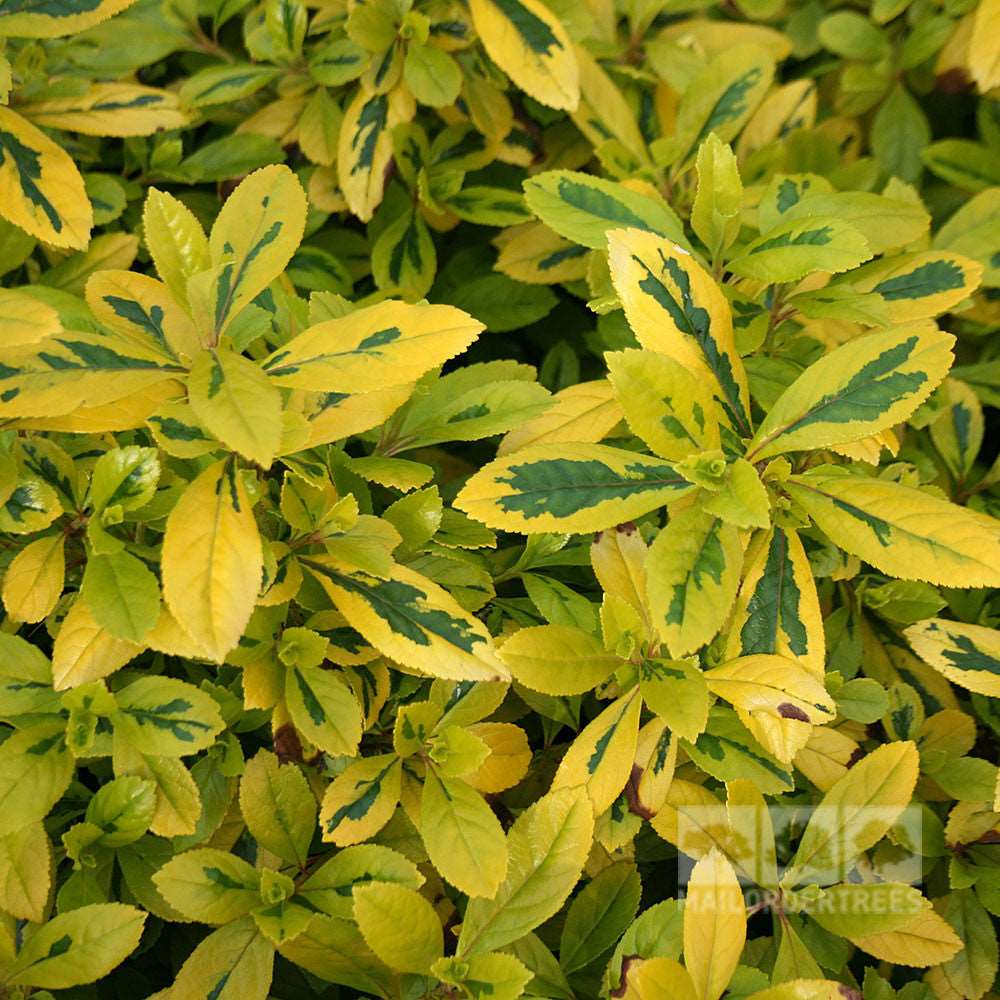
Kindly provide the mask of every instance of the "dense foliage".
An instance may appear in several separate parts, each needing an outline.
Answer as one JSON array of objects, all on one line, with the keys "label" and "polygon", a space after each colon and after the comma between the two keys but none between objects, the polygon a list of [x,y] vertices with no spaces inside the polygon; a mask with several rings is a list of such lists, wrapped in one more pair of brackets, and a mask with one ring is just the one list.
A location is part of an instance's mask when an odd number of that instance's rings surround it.
[{"label": "dense foliage", "polygon": [[420,999],[975,1000],[996,995],[1000,901],[1000,463],[996,423],[1000,376],[1000,2],[996,0],[726,0],[0,0],[0,964],[0,997],[98,1000]]}]

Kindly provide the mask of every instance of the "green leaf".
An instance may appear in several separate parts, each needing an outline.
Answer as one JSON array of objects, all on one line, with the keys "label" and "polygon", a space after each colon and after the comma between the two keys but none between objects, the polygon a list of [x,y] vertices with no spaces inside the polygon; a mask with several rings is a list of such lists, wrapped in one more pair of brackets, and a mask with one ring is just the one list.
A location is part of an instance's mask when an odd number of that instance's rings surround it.
[{"label": "green leaf", "polygon": [[425,881],[413,862],[390,848],[375,844],[361,844],[342,849],[327,860],[299,887],[298,895],[319,910],[332,916],[350,919],[353,914],[352,905],[354,888],[373,882],[393,883],[412,889],[419,889]]},{"label": "green leaf", "polygon": [[3,743],[3,753],[0,757],[0,836],[10,833],[45,817],[68,787],[74,773],[74,759],[68,751],[64,737],[65,724],[61,719],[37,724],[17,731]]},{"label": "green leaf", "polygon": [[239,801],[242,814],[250,832],[260,845],[284,860],[304,867],[309,853],[309,846],[316,828],[317,814],[316,801],[302,772],[294,763],[280,764],[276,756],[262,749],[248,762],[240,783]]},{"label": "green leaf", "polygon": [[591,846],[593,831],[593,815],[590,802],[583,790],[567,788],[552,792],[540,799],[521,814],[508,832],[508,852],[510,860],[506,877],[492,899],[472,899],[467,907],[458,942],[458,954],[462,956],[491,952],[518,940],[558,911],[576,884]]},{"label": "green leaf", "polygon": [[152,822],[156,807],[155,785],[150,781],[135,775],[127,775],[112,779],[101,787],[90,801],[86,813],[86,821],[100,828],[103,832],[99,842],[102,846],[116,848],[135,842],[144,835]]},{"label": "green leaf", "polygon": [[117,638],[139,643],[158,620],[161,605],[159,585],[155,576],[140,559],[124,551],[109,553],[95,553],[88,559],[81,587],[81,594],[96,622]]},{"label": "green leaf", "polygon": [[404,61],[404,78],[413,95],[420,103],[434,107],[441,107],[453,104],[458,96],[462,83],[461,70],[453,58],[442,49],[429,45],[411,43],[408,47]]},{"label": "green leaf", "polygon": [[792,772],[759,744],[731,711],[717,706],[712,709],[707,727],[693,743],[685,742],[682,746],[699,768],[721,781],[727,782],[742,778],[750,780],[765,794],[777,794],[790,791],[794,784]]},{"label": "green leaf", "polygon": [[710,704],[710,695],[703,673],[693,659],[675,661],[657,658],[646,660],[640,671],[640,688],[647,707],[666,722],[670,729],[680,737],[694,742],[704,730],[707,723]]},{"label": "green leaf", "polygon": [[90,485],[89,500],[95,512],[99,513],[110,507],[119,507],[124,511],[136,510],[146,505],[154,497],[161,470],[156,449],[131,445],[126,447],[110,449],[99,456],[94,466]]},{"label": "green leaf", "polygon": [[996,935],[991,918],[971,889],[950,893],[945,899],[941,914],[965,946],[956,955],[928,972],[928,981],[936,992],[967,997],[980,997],[990,989],[997,975],[998,963],[998,948]]},{"label": "green leaf", "polygon": [[699,147],[696,162],[698,184],[691,214],[691,226],[714,258],[735,239],[739,231],[739,214],[743,198],[743,188],[736,158],[729,145],[722,143],[713,132]]},{"label": "green leaf", "polygon": [[904,928],[930,905],[919,890],[901,883],[882,882],[869,884],[844,883],[828,887],[816,901],[808,906],[807,913],[822,927],[840,937],[857,938]]},{"label": "green leaf", "polygon": [[182,996],[212,997],[212,1000],[265,1000],[271,984],[274,948],[259,931],[251,917],[243,917],[216,930],[203,939],[187,958],[177,975],[171,990]]},{"label": "green leaf", "polygon": [[727,268],[737,275],[769,283],[791,282],[817,271],[835,273],[846,271],[870,259],[872,255],[867,240],[857,228],[835,216],[796,218],[787,218],[742,249],[739,254],[727,262]]},{"label": "green leaf", "polygon": [[617,656],[607,652],[599,640],[584,630],[569,625],[543,625],[521,629],[508,638],[499,649],[499,655],[517,681],[534,690],[551,695],[569,695],[585,693],[601,683],[618,667],[620,661]]},{"label": "green leaf", "polygon": [[886,172],[908,182],[914,182],[919,179],[923,168],[922,154],[930,142],[931,130],[927,117],[921,107],[902,84],[896,84],[880,107],[874,118],[871,136],[872,151],[879,163]]},{"label": "green leaf", "polygon": [[44,909],[50,892],[52,864],[52,846],[41,822],[32,822],[19,829],[0,836],[0,867],[7,875],[0,884],[0,907],[3,911],[20,920],[40,922],[44,919]]},{"label": "green leaf", "polygon": [[619,862],[603,869],[573,899],[568,909],[560,940],[559,952],[562,969],[568,974],[583,968],[606,952],[618,939],[635,917],[641,892],[641,884],[637,870],[631,863]]},{"label": "green leaf", "polygon": [[533,973],[515,957],[506,954],[473,955],[465,958],[450,957],[439,959],[432,967],[431,973],[444,981],[465,989],[474,1000],[515,1000],[522,995],[527,983],[533,979]]},{"label": "green leaf", "polygon": [[985,145],[965,139],[946,139],[928,144],[922,150],[922,161],[932,172],[950,183],[966,191],[978,192],[1000,184],[1000,169],[997,165],[994,151]]},{"label": "green leaf", "polygon": [[834,691],[838,714],[849,720],[867,724],[875,723],[884,715],[888,708],[888,696],[883,686],[873,679],[861,677],[850,680]]},{"label": "green leaf", "polygon": [[251,95],[269,84],[278,74],[277,67],[244,63],[226,63],[207,67],[195,73],[186,80],[180,89],[179,96],[183,104],[194,108],[232,102]]}]

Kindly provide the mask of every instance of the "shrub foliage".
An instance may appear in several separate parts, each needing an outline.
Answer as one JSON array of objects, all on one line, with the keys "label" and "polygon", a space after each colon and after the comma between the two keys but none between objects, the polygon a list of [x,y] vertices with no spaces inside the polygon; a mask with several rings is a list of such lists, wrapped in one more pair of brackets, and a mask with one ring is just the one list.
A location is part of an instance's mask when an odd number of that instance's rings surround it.
[{"label": "shrub foliage", "polygon": [[0,996],[23,998],[574,1000],[975,1000],[994,995],[1000,910],[1000,471],[995,430],[1000,388],[1000,8],[996,0],[884,0],[841,6],[810,0],[419,0],[0,0],[0,675]]}]

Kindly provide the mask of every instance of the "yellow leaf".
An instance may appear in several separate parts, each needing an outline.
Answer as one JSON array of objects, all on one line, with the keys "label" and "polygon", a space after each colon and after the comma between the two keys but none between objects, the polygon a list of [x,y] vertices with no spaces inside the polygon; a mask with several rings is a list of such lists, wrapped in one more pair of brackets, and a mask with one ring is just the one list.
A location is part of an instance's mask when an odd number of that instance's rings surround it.
[{"label": "yellow leaf", "polygon": [[770,532],[757,534],[746,555],[745,574],[729,629],[726,656],[732,659],[746,655],[770,653],[798,660],[816,676],[823,676],[825,660],[825,635],[814,578],[800,538],[794,529],[775,527]]},{"label": "yellow leaf", "polygon": [[685,963],[698,997],[702,1000],[718,1000],[725,989],[738,963],[746,938],[746,914],[743,894],[731,865],[720,852],[713,850],[696,863],[689,880],[684,906],[683,947]]},{"label": "yellow leaf", "polygon": [[19,290],[0,289],[0,336],[6,349],[34,344],[62,331],[62,324],[56,310],[45,303]]},{"label": "yellow leaf", "polygon": [[141,652],[144,646],[115,637],[99,625],[82,599],[78,597],[63,620],[53,646],[53,682],[56,690],[66,690],[110,675]]},{"label": "yellow leaf", "polygon": [[714,850],[726,851],[731,835],[728,815],[724,805],[711,791],[698,784],[675,778],[671,784],[664,805],[651,821],[652,828],[663,838],[689,857],[702,858]]},{"label": "yellow leaf", "polygon": [[203,347],[197,331],[189,316],[178,304],[165,284],[146,275],[122,270],[100,270],[88,280],[85,293],[87,302],[98,321],[142,349],[161,353],[167,360],[188,362],[199,354]]},{"label": "yellow leaf", "polygon": [[622,419],[622,410],[607,379],[571,385],[555,394],[552,405],[538,416],[529,419],[505,435],[497,451],[498,457],[513,453],[530,445],[563,442],[598,442],[608,435]]},{"label": "yellow leaf", "polygon": [[752,713],[765,713],[785,719],[793,719],[813,725],[823,725],[832,722],[836,715],[835,703],[819,680],[797,662],[786,657],[769,654],[758,654],[736,659],[705,672],[705,678],[711,691],[728,701],[740,710]]},{"label": "yellow leaf", "polygon": [[500,251],[495,269],[517,280],[530,284],[553,284],[584,279],[589,250],[562,237],[540,222],[528,222],[503,230],[493,241]]},{"label": "yellow leaf", "polygon": [[535,99],[550,107],[574,111],[579,103],[579,71],[574,48],[559,19],[539,0],[471,0],[470,7],[476,31],[492,60],[511,77],[515,84]]},{"label": "yellow leaf", "polygon": [[819,467],[804,474],[792,476],[784,485],[794,501],[800,505],[832,542],[889,575],[909,580],[923,580],[940,585],[959,587],[1000,586],[1000,529],[995,519],[948,502],[926,492],[886,480],[850,475],[829,467]]},{"label": "yellow leaf", "polygon": [[202,812],[202,801],[200,791],[189,770],[179,758],[145,755],[124,741],[117,741],[114,746],[113,762],[115,775],[135,774],[152,781],[156,787],[156,809],[150,825],[150,832],[162,837],[175,837],[193,834]]},{"label": "yellow leaf", "polygon": [[[141,347],[118,334],[64,331],[32,345],[5,351],[5,368],[0,370],[0,418],[40,418],[28,426],[86,432],[136,426],[129,411],[132,394],[139,393],[145,415],[139,418],[139,424],[161,404],[164,390],[168,398],[178,394],[176,378],[184,373],[184,367],[163,356],[162,352]],[[80,420],[88,415],[103,426],[91,427]],[[64,416],[77,425],[60,427],[57,418]]]},{"label": "yellow leaf", "polygon": [[633,519],[692,492],[694,487],[664,461],[621,449],[595,444],[534,445],[491,463],[470,478],[454,502],[459,509],[491,527],[530,533],[556,531],[582,532],[602,530]]},{"label": "yellow leaf", "polygon": [[323,839],[341,847],[362,842],[375,835],[389,820],[399,801],[402,775],[401,761],[394,753],[363,758],[349,765],[327,788],[321,805],[320,822]]},{"label": "yellow leaf", "polygon": [[955,253],[936,251],[920,252],[886,257],[851,272],[842,281],[855,291],[862,293],[873,293],[883,298],[892,322],[900,323],[930,318],[946,312],[972,294],[980,283],[983,271],[981,263]]},{"label": "yellow leaf", "polygon": [[522,812],[507,835],[509,862],[505,879],[493,899],[473,898],[466,908],[457,949],[458,955],[475,955],[496,951],[520,939],[559,911],[579,879],[592,844],[594,825],[593,810],[582,788],[569,788],[550,792]]},{"label": "yellow leaf", "polygon": [[96,903],[65,911],[27,932],[16,959],[5,971],[5,983],[11,986],[34,986],[53,989],[62,989],[101,979],[124,960],[139,944],[147,914],[132,906],[116,903]]},{"label": "yellow leaf", "polygon": [[428,974],[431,964],[443,955],[444,945],[442,925],[432,905],[415,890],[402,885],[386,882],[355,886],[352,892],[354,917],[366,942],[380,959],[393,969],[403,973]]},{"label": "yellow leaf", "polygon": [[910,626],[905,633],[908,641],[918,656],[937,670],[950,681],[970,690],[989,697],[1000,697],[1000,631],[982,626],[965,624],[938,618],[932,618]]},{"label": "yellow leaf", "polygon": [[853,760],[859,749],[858,744],[847,735],[829,727],[818,727],[813,729],[806,744],[797,754],[794,759],[795,766],[814,784],[822,791],[828,791],[847,772],[848,764]]},{"label": "yellow leaf", "polygon": [[632,764],[635,758],[642,701],[637,687],[612,703],[581,731],[563,757],[552,783],[552,790],[584,786],[593,805],[595,815],[599,815],[609,808],[621,792],[630,776]]},{"label": "yellow leaf", "polygon": [[365,87],[359,87],[354,98],[345,110],[340,130],[337,151],[337,167],[340,186],[351,212],[363,222],[369,221],[382,199],[387,167],[393,156],[392,130],[397,124],[412,120],[415,108],[414,99],[406,88],[397,88],[389,94],[371,92]]},{"label": "yellow leaf", "polygon": [[806,369],[778,399],[758,429],[746,458],[755,461],[785,452],[818,449],[860,440],[906,420],[942,381],[952,363],[955,338],[932,327],[916,324],[854,338]]},{"label": "yellow leaf", "polygon": [[997,45],[996,27],[1000,20],[1000,3],[996,0],[983,0],[976,6],[968,53],[968,65],[981,93],[985,93],[1000,86],[1000,49]]},{"label": "yellow leaf", "polygon": [[720,449],[719,424],[723,417],[721,409],[712,392],[712,383],[667,354],[652,350],[629,350],[605,353],[610,380],[630,429],[647,444],[654,453],[674,462],[701,452]]},{"label": "yellow leaf", "polygon": [[218,349],[201,352],[196,359],[188,381],[189,401],[194,413],[207,430],[233,450],[266,469],[270,467],[281,446],[281,396],[277,388],[256,363],[232,351]]},{"label": "yellow leaf", "polygon": [[151,135],[156,132],[183,128],[190,120],[188,114],[181,110],[177,95],[171,91],[125,82],[93,83],[83,94],[48,98],[19,104],[20,112],[39,126],[76,132],[86,135],[123,137]]},{"label": "yellow leaf", "polygon": [[913,922],[900,929],[851,939],[858,947],[881,960],[904,966],[926,967],[948,961],[963,947],[963,943],[948,924],[933,909],[929,908],[920,912]]},{"label": "yellow leaf", "polygon": [[75,34],[101,22],[130,6],[135,0],[99,0],[95,3],[75,4],[49,9],[23,9],[10,13],[0,12],[0,36],[12,36],[26,38],[55,38]]},{"label": "yellow leaf", "polygon": [[737,593],[743,561],[743,550],[738,529],[705,512],[696,505],[671,517],[666,527],[660,530],[650,550],[647,566],[650,615],[671,656],[678,659],[692,653],[712,640],[726,622]]},{"label": "yellow leaf", "polygon": [[263,368],[277,385],[326,393],[371,393],[414,382],[428,371],[465,350],[484,329],[483,324],[457,308],[444,305],[414,305],[391,300],[357,310],[345,316],[316,324],[285,344],[264,361]]},{"label": "yellow leaf", "polygon": [[625,982],[624,1000],[661,1000],[668,997],[672,1000],[700,1000],[689,972],[680,963],[671,958],[658,956],[637,961],[633,959],[628,963]]},{"label": "yellow leaf", "polygon": [[789,886],[809,882],[824,884],[840,881],[860,854],[878,843],[910,802],[919,769],[919,758],[914,742],[891,742],[879,747],[856,764],[835,783],[812,813],[795,855],[782,880],[783,884]]},{"label": "yellow leaf", "polygon": [[208,467],[188,486],[167,518],[162,560],[163,594],[172,616],[215,661],[220,663],[241,637],[252,612],[260,585],[263,565],[262,546],[247,492],[233,460],[223,460]]},{"label": "yellow leaf", "polygon": [[168,995],[169,1000],[212,996],[214,1000],[264,1000],[268,994],[273,972],[274,948],[260,932],[252,918],[247,916],[214,930],[202,940],[187,958],[178,973]]},{"label": "yellow leaf", "polygon": [[507,871],[507,846],[503,829],[492,810],[478,792],[462,780],[439,777],[432,766],[427,767],[420,804],[420,828],[425,847],[432,863],[443,878],[470,897],[493,898]]},{"label": "yellow leaf", "polygon": [[388,579],[380,579],[360,571],[344,571],[325,556],[302,559],[303,566],[316,576],[331,599],[353,628],[360,632],[369,643],[391,659],[432,676],[458,680],[483,681],[507,679],[507,669],[496,655],[490,634],[482,622],[464,610],[446,590],[409,568],[393,563]]},{"label": "yellow leaf", "polygon": [[642,347],[667,355],[697,376],[707,380],[732,426],[738,433],[749,434],[749,396],[743,364],[736,351],[730,307],[720,287],[687,251],[661,236],[635,229],[622,229],[608,233],[609,263],[614,284],[629,323]]},{"label": "yellow leaf", "polygon": [[789,981],[753,994],[748,1000],[845,1000],[844,984],[836,981],[799,979]]},{"label": "yellow leaf", "polygon": [[646,565],[648,557],[648,549],[642,536],[634,526],[626,523],[599,533],[594,539],[590,548],[590,560],[595,574],[605,593],[622,600],[632,607],[641,618],[647,619],[647,578]]},{"label": "yellow leaf", "polygon": [[285,165],[273,165],[255,171],[246,177],[229,197],[218,214],[209,238],[209,253],[212,270],[206,273],[209,283],[208,298],[213,311],[209,318],[216,340],[231,320],[282,272],[298,247],[303,235],[308,207],[306,196],[295,175]]},{"label": "yellow leaf", "polygon": [[[48,136],[9,108],[0,106],[0,141],[9,153],[0,160],[0,214],[31,235],[55,246],[82,249],[87,246],[93,221],[92,209],[80,174],[70,156]],[[5,34],[10,21],[33,14],[0,16],[0,36]]]},{"label": "yellow leaf", "polygon": [[152,187],[148,191],[143,212],[143,231],[146,244],[161,279],[180,303],[187,303],[187,280],[210,267],[208,242],[201,225],[188,207],[171,195]]},{"label": "yellow leaf", "polygon": [[27,622],[39,622],[51,612],[62,592],[65,572],[65,534],[61,533],[38,539],[30,543],[16,555],[9,565],[3,579],[2,593],[3,601],[9,615],[15,620]]},{"label": "yellow leaf", "polygon": [[482,722],[468,726],[468,732],[479,738],[488,746],[490,754],[478,769],[463,779],[472,787],[485,794],[496,794],[518,784],[527,773],[533,756],[525,731],[518,726],[510,723],[494,722]]}]

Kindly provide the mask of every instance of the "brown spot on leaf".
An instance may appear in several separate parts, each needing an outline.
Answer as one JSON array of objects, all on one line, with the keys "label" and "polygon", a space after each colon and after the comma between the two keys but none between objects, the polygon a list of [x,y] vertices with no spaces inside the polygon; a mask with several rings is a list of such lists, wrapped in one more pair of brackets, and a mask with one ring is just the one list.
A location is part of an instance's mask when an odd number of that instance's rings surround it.
[{"label": "brown spot on leaf", "polygon": [[846,763],[846,768],[851,768],[865,756],[864,751],[858,746]]},{"label": "brown spot on leaf", "polygon": [[972,81],[963,67],[954,67],[936,76],[936,86],[938,90],[946,94],[957,94],[969,88]]},{"label": "brown spot on leaf", "polygon": [[303,750],[298,733],[292,724],[286,723],[277,730],[274,735],[274,750],[280,764],[292,762],[299,763],[303,762]]},{"label": "brown spot on leaf", "polygon": [[631,521],[627,521],[617,525],[616,530],[620,533],[629,536],[635,533],[637,529],[635,523]]},{"label": "brown spot on leaf", "polygon": [[609,996],[617,998],[624,997],[627,991],[627,981],[628,973],[632,965],[636,962],[641,961],[641,956],[637,954],[633,954],[624,957],[622,961],[620,982],[618,987],[610,992]]},{"label": "brown spot on leaf", "polygon": [[787,702],[778,705],[778,713],[782,718],[795,720],[808,723],[810,722],[810,718],[802,709],[795,705]]},{"label": "brown spot on leaf", "polygon": [[638,789],[644,770],[637,765],[633,765],[631,773],[624,790],[630,812],[650,821],[656,814],[643,804],[639,796]]}]

